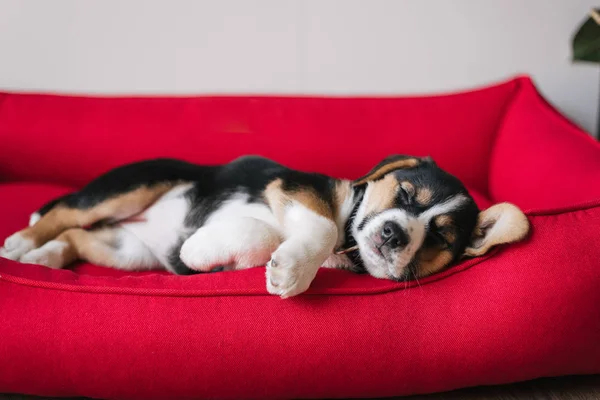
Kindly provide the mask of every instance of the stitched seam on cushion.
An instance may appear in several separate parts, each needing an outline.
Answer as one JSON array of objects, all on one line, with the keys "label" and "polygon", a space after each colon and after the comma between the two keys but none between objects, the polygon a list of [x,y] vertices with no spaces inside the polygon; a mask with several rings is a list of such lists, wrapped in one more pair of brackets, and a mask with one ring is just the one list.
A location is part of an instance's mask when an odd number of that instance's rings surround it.
[{"label": "stitched seam on cushion", "polygon": [[[166,297],[207,297],[230,296],[262,296],[273,297],[263,289],[244,289],[202,290],[170,289],[114,287],[83,285],[76,285],[65,283],[44,281],[19,277],[8,274],[0,274],[0,281],[18,285],[50,290],[54,290],[81,293],[119,295],[151,296]],[[419,281],[412,281],[405,283],[391,283],[387,286],[379,288],[327,289],[322,292],[310,291],[304,294],[308,296],[343,296],[374,295],[414,289],[445,279],[457,273],[462,272],[481,263],[497,253],[500,249],[495,249],[484,257],[469,260],[465,263]]]}]

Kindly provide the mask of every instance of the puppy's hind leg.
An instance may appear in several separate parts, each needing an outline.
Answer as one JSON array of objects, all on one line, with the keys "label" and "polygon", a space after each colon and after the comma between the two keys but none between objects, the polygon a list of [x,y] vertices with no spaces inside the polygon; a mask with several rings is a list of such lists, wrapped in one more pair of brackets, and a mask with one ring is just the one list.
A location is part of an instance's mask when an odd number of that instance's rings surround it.
[{"label": "puppy's hind leg", "polygon": [[29,222],[28,226],[32,226],[36,224],[40,220],[42,216],[46,214],[58,204],[67,202],[72,197],[77,195],[77,193],[72,193],[56,198],[50,201],[45,204],[32,214],[30,216]]},{"label": "puppy's hind leg", "polygon": [[220,266],[236,270],[265,265],[270,258],[271,254],[281,242],[281,236],[275,228],[263,221],[249,217],[243,217],[235,219],[213,222],[201,227],[183,243],[180,253],[180,258],[187,267],[196,271],[209,272]]},{"label": "puppy's hind leg", "polygon": [[127,270],[150,269],[160,268],[161,264],[148,248],[132,234],[119,226],[100,228],[89,231],[77,228],[67,229],[55,239],[49,241],[39,248],[30,251],[21,257],[21,262],[26,263],[43,265],[57,269],[62,268],[78,260],[87,261],[97,265]]},{"label": "puppy's hind leg", "polygon": [[99,193],[89,193],[82,191],[61,199],[52,206],[52,208],[38,218],[34,213],[32,225],[14,234],[6,239],[3,246],[0,250],[0,256],[9,259],[18,260],[28,252],[43,245],[58,236],[63,232],[71,228],[82,228],[91,226],[101,221],[118,221],[140,213],[165,193],[172,188],[172,184],[165,183],[152,186],[141,186],[128,192],[107,197]]}]

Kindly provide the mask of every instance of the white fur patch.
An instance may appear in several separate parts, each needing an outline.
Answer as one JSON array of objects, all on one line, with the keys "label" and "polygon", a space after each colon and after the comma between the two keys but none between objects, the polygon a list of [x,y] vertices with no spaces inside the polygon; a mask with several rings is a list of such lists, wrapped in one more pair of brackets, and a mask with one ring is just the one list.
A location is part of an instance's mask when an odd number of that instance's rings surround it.
[{"label": "white fur patch", "polygon": [[13,260],[18,260],[25,254],[34,248],[34,244],[32,240],[24,238],[20,233],[15,233],[6,239],[4,243],[4,247],[0,248],[0,257],[2,257]]},{"label": "white fur patch", "polygon": [[354,265],[350,259],[346,254],[331,254],[323,264],[322,267],[325,268],[337,269],[352,270]]},{"label": "white fur patch", "polygon": [[250,217],[239,217],[234,219],[228,219],[215,220],[203,226],[184,242],[180,255],[183,262],[191,269],[206,272],[218,266],[222,266],[226,269],[243,269],[264,265],[270,258],[273,251],[278,247],[282,240],[278,230],[263,221]]},{"label": "white fur patch", "polygon": [[419,215],[419,219],[427,224],[431,221],[431,219],[439,215],[445,214],[456,210],[460,208],[468,199],[465,195],[461,194],[454,196],[439,204],[433,206],[421,214]]},{"label": "white fur patch", "polygon": [[30,227],[34,225],[41,219],[41,215],[40,214],[36,212],[31,215],[29,221],[29,225]]},{"label": "white fur patch", "polygon": [[[159,260],[162,265],[166,266],[170,265],[168,258],[171,250],[179,241],[182,236],[190,233],[186,231],[184,222],[186,216],[189,211],[189,205],[187,200],[184,195],[192,187],[191,183],[175,187],[166,193],[140,215],[139,216],[140,221],[127,222],[121,224],[122,228],[133,235]],[[135,249],[128,250],[127,244],[122,244],[123,251],[132,251],[131,257],[134,258]]]},{"label": "white fur patch", "polygon": [[208,271],[217,266],[223,266],[227,269],[243,269],[263,265],[270,259],[271,254],[282,241],[281,231],[277,220],[267,205],[258,203],[248,203],[249,198],[248,194],[240,193],[234,195],[226,201],[214,212],[210,215],[204,225],[184,242],[180,255],[183,262],[191,269],[203,271]]},{"label": "white fur patch", "polygon": [[[185,225],[185,220],[190,206],[184,195],[193,185],[181,185],[169,191],[138,217],[143,221],[123,223],[122,227],[141,241],[164,266],[170,266],[169,257],[173,249],[183,237],[189,236],[182,248],[181,256],[184,263],[192,269],[201,270],[209,269],[217,264],[230,260],[236,268],[244,268],[264,264],[269,258],[264,255],[265,248],[274,249],[273,243],[279,240],[279,232],[277,220],[265,204],[248,203],[249,195],[241,193],[235,194],[208,217],[204,225],[192,234]],[[257,239],[262,236],[266,238],[266,242],[261,247]],[[259,227],[259,232],[253,236],[252,228]],[[248,250],[250,242],[255,247],[255,251]]]},{"label": "white fur patch", "polygon": [[271,259],[267,265],[266,271],[267,289],[269,293],[286,298],[297,295],[307,290],[316,275],[319,268],[332,253],[338,238],[338,229],[334,222],[317,214],[299,203],[296,202],[285,211],[283,226],[286,239],[273,254]]},{"label": "white fur patch", "polygon": [[63,256],[64,251],[69,245],[68,243],[56,240],[51,240],[39,248],[30,251],[21,257],[20,262],[30,264],[36,264],[45,266],[56,269],[62,268],[65,264]]},{"label": "white fur patch", "polygon": [[338,231],[338,239],[336,245],[337,248],[344,242],[345,238],[345,227],[346,223],[351,216],[354,206],[355,197],[354,192],[351,188],[349,194],[344,200],[338,210],[336,217],[336,223]]},{"label": "white fur patch", "polygon": [[138,270],[148,270],[160,268],[162,265],[158,259],[150,249],[136,236],[131,232],[123,228],[116,228],[117,248],[112,250],[114,253],[114,257],[118,265],[114,266],[119,269],[131,271]]}]

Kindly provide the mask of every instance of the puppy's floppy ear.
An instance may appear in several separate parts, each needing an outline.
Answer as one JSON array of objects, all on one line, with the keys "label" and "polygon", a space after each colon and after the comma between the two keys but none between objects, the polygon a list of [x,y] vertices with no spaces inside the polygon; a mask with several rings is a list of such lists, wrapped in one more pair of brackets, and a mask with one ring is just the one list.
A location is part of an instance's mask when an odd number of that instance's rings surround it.
[{"label": "puppy's floppy ear", "polygon": [[427,160],[421,159],[416,157],[401,155],[393,155],[387,157],[378,164],[368,173],[353,182],[353,186],[357,186],[365,184],[370,181],[373,181],[381,178],[389,172],[397,169],[412,168]]},{"label": "puppy's floppy ear", "polygon": [[530,226],[527,218],[521,210],[514,205],[509,203],[499,203],[479,213],[477,224],[472,235],[471,242],[467,247],[465,251],[465,256],[475,257],[480,256],[486,253],[494,246],[501,244],[515,242],[524,239],[529,231]]}]

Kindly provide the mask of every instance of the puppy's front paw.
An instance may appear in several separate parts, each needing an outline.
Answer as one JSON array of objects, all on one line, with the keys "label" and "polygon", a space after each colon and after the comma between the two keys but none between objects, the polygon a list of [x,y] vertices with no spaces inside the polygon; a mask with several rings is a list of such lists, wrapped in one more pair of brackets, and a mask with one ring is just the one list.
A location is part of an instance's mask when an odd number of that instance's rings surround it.
[{"label": "puppy's front paw", "polygon": [[270,294],[277,295],[284,299],[290,297],[295,296],[306,291],[309,287],[315,276],[319,266],[312,263],[304,257],[299,257],[292,252],[287,250],[283,245],[278,250],[273,253],[271,260],[267,263],[266,270],[267,290]]},{"label": "puppy's front paw", "polygon": [[11,236],[6,239],[4,243],[4,247],[0,248],[0,257],[1,257],[13,260],[18,260],[26,253],[35,248],[35,246],[32,240],[25,238],[21,233],[17,232]]},{"label": "puppy's front paw", "polygon": [[354,265],[348,256],[344,254],[331,254],[327,259],[323,265],[324,268],[342,269],[351,271],[355,269]]}]

